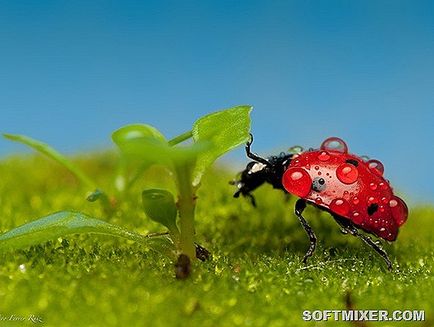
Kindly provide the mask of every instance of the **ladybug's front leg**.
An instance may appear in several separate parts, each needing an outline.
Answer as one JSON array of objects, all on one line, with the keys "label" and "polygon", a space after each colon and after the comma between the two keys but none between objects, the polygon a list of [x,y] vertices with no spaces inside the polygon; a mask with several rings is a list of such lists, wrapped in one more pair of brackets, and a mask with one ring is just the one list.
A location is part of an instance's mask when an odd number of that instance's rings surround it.
[{"label": "ladybug's front leg", "polygon": [[387,254],[384,249],[380,245],[375,242],[368,236],[360,233],[358,229],[347,219],[336,215],[332,215],[337,222],[344,230],[346,232],[351,234],[351,235],[359,237],[360,239],[372,248],[383,258],[387,265],[389,271],[392,271],[392,264]]},{"label": "ladybug's front leg", "polygon": [[317,238],[316,238],[315,234],[310,226],[302,215],[302,213],[306,207],[306,201],[302,199],[298,199],[295,205],[295,213],[301,224],[309,237],[310,241],[310,245],[308,250],[305,254],[303,259],[303,263],[306,264],[308,258],[312,256],[314,252],[315,251]]},{"label": "ladybug's front leg", "polygon": [[261,163],[267,166],[270,166],[270,162],[267,159],[263,158],[252,152],[251,151],[251,146],[253,142],[253,136],[250,132],[250,139],[246,144],[245,149],[247,157],[248,157],[251,159]]}]

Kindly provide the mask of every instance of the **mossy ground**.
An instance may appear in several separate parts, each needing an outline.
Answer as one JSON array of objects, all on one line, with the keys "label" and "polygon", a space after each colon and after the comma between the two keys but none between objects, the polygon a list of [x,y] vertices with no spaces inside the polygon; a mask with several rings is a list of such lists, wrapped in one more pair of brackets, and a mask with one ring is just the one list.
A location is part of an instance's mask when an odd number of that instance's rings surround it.
[{"label": "mossy ground", "polygon": [[[198,242],[213,252],[212,261],[195,263],[192,277],[182,281],[175,279],[173,265],[169,260],[132,242],[99,235],[75,235],[22,250],[0,254],[0,316],[0,324],[17,326],[25,323],[3,320],[13,315],[18,317],[41,316],[45,326],[321,326],[358,326],[347,322],[303,322],[302,310],[346,309],[345,296],[350,293],[355,309],[425,310],[426,321],[422,323],[370,322],[366,326],[432,326],[434,322],[433,244],[434,209],[429,207],[413,207],[407,224],[402,229],[398,241],[386,248],[395,265],[395,273],[388,272],[382,259],[357,239],[340,233],[336,224],[329,215],[309,207],[305,214],[319,238],[318,249],[306,268],[300,261],[308,245],[307,238],[293,213],[293,201],[266,186],[257,191],[258,209],[253,209],[246,199],[232,199],[233,188],[228,184],[231,174],[218,169],[205,177],[199,193],[196,222]],[[109,218],[96,203],[89,203],[84,200],[85,191],[72,176],[56,163],[37,156],[4,159],[0,163],[0,228],[2,232],[50,213],[66,209],[80,211],[143,233],[162,230],[158,225],[145,218],[140,206],[140,190],[148,185],[145,179],[129,195],[118,203],[119,210]],[[89,155],[78,158],[77,162],[106,189],[112,188],[115,167],[111,155]]]}]

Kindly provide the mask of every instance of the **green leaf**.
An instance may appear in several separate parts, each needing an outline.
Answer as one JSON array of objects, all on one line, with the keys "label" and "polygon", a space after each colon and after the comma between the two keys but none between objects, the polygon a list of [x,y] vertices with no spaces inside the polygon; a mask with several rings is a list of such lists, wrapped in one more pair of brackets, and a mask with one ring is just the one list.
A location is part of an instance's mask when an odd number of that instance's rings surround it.
[{"label": "green leaf", "polygon": [[171,192],[161,189],[147,189],[142,192],[142,199],[143,207],[144,211],[149,218],[167,227],[172,235],[176,238],[179,236],[179,231],[176,224],[176,220],[178,211],[175,201],[174,197]]},{"label": "green leaf", "polygon": [[[160,147],[167,147],[167,141],[161,132],[153,126],[146,124],[131,124],[122,127],[112,133],[112,140],[117,145],[120,150],[122,155],[118,174],[116,178],[116,188],[122,192],[128,190],[138,179],[148,167],[160,158],[157,157],[166,155],[160,151]],[[151,151],[151,155],[145,159],[136,153],[140,151],[145,152]],[[149,143],[151,145],[147,148],[137,149],[139,145],[145,145]]]},{"label": "green leaf", "polygon": [[64,156],[48,145],[44,143],[39,141],[23,135],[9,134],[3,134],[4,137],[10,140],[22,143],[47,156],[64,166],[67,169],[73,174],[83,183],[90,189],[96,189],[96,183],[83,172],[79,167],[74,164]]},{"label": "green leaf", "polygon": [[41,218],[18,227],[0,235],[0,251],[21,249],[33,245],[62,237],[71,234],[92,233],[109,235],[127,239],[147,245],[152,248],[171,257],[174,255],[174,248],[169,239],[155,238],[151,238],[128,230],[120,226],[114,225],[78,212],[62,211]]},{"label": "green leaf", "polygon": [[133,139],[123,144],[121,150],[126,157],[135,160],[140,160],[144,164],[161,164],[173,170],[176,165],[191,161],[193,164],[199,154],[205,151],[211,147],[209,142],[199,142],[195,144],[187,146],[179,146],[173,147],[168,144],[152,138],[144,137],[142,138]]},{"label": "green leaf", "polygon": [[141,138],[148,138],[158,140],[162,142],[167,142],[165,138],[161,132],[153,126],[146,124],[131,124],[122,127],[112,133],[112,140],[120,147],[131,140]]},{"label": "green leaf", "polygon": [[131,125],[127,125],[113,132],[112,137],[115,144],[119,147],[124,158],[130,163],[139,161],[141,165],[141,170],[144,170],[152,164],[157,163],[168,164],[170,161],[168,152],[170,152],[170,146],[165,138],[157,129],[152,126],[144,124],[133,124]]},{"label": "green leaf", "polygon": [[251,122],[250,121],[250,113],[253,107],[247,106],[239,106],[209,114],[200,118],[194,123],[192,131],[195,142],[204,141],[209,141],[214,145],[199,157],[194,174],[194,185],[199,184],[201,177],[208,167],[220,156],[234,148],[248,141]]}]

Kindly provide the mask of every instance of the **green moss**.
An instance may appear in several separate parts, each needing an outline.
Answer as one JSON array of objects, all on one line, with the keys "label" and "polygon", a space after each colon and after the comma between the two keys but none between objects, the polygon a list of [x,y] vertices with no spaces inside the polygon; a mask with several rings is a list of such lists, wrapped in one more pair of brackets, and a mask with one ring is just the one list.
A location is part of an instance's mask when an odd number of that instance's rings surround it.
[{"label": "green moss", "polygon": [[[319,245],[308,266],[304,267],[300,261],[308,245],[307,237],[293,214],[293,200],[287,200],[282,193],[265,186],[257,191],[258,208],[254,210],[246,200],[232,198],[233,188],[227,183],[233,176],[222,169],[206,175],[199,193],[196,221],[198,242],[214,253],[212,261],[195,263],[193,276],[184,282],[174,279],[173,264],[167,259],[134,243],[106,236],[84,235],[67,237],[19,251],[0,253],[0,313],[2,317],[40,315],[46,326],[78,325],[89,326],[315,326],[352,326],[348,323],[334,322],[315,323],[302,321],[302,311],[317,309],[345,309],[345,296],[350,292],[356,309],[424,309],[430,322],[418,325],[429,326],[433,321],[434,280],[432,276],[434,209],[430,207],[412,207],[408,223],[403,227],[397,242],[386,247],[398,271],[389,274],[382,259],[356,239],[342,234],[330,216],[308,207],[305,215],[317,233]],[[119,210],[108,218],[98,204],[85,201],[85,192],[72,175],[51,161],[38,157],[17,157],[0,161],[0,230],[4,232],[21,224],[59,210],[77,210],[143,233],[161,230],[159,226],[145,217],[141,209],[140,197],[142,188],[158,186],[160,182],[152,179],[158,169],[144,177],[130,194],[119,202]],[[84,156],[74,160],[106,190],[111,191],[114,163],[110,154]],[[397,326],[397,322],[372,323],[368,326]],[[419,323],[404,323],[401,325],[415,325]]]}]

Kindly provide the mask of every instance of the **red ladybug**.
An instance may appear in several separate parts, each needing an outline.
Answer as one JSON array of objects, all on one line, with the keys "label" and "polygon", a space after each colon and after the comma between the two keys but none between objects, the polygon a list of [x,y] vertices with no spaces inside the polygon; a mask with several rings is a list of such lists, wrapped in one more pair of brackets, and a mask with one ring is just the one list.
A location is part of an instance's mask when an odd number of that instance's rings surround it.
[{"label": "red ladybug", "polygon": [[313,253],[316,245],[316,237],[310,226],[302,215],[307,203],[329,212],[341,227],[343,231],[359,237],[381,255],[386,262],[389,269],[393,268],[387,254],[378,242],[374,242],[370,237],[359,231],[362,230],[389,241],[394,241],[397,236],[399,227],[404,224],[408,216],[408,209],[404,201],[395,195],[388,181],[383,177],[384,167],[378,160],[366,160],[361,157],[348,153],[348,148],[344,141],[336,137],[327,138],[317,150],[312,149],[302,152],[300,147],[299,153],[284,153],[266,158],[262,158],[250,151],[253,138],[246,145],[247,157],[253,159],[241,173],[240,179],[231,183],[236,185],[238,189],[233,197],[248,196],[255,207],[255,200],[251,192],[266,181],[276,188],[299,197],[295,206],[295,213],[310,239],[310,246],[303,259],[304,264]]}]

